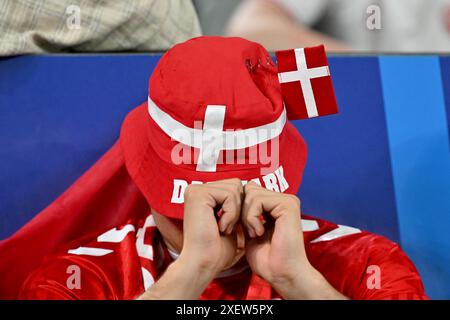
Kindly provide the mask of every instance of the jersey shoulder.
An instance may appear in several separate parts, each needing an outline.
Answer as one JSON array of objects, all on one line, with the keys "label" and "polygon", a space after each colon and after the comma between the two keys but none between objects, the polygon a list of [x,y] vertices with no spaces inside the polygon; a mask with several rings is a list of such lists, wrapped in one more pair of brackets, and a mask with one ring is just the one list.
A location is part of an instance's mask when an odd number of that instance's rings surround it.
[{"label": "jersey shoulder", "polygon": [[308,258],[313,266],[322,273],[329,282],[338,290],[351,299],[427,299],[419,273],[412,262],[398,244],[382,236],[356,228],[337,224],[308,216],[303,216],[302,223],[304,230],[305,245]]}]

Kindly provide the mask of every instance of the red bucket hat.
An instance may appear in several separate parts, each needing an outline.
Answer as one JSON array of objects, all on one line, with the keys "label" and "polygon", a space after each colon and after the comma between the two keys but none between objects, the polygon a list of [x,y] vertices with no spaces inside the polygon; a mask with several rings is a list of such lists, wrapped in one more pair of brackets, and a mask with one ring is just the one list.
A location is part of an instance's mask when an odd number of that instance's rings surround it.
[{"label": "red bucket hat", "polygon": [[128,114],[122,126],[120,140],[128,172],[153,209],[159,213],[174,218],[183,218],[184,191],[187,185],[237,177],[244,181],[252,180],[271,190],[296,194],[299,188],[307,155],[306,145],[295,127],[287,121],[276,67],[267,51],[259,44],[239,38],[209,37],[199,37],[174,46],[163,55],[150,78],[148,100]]}]

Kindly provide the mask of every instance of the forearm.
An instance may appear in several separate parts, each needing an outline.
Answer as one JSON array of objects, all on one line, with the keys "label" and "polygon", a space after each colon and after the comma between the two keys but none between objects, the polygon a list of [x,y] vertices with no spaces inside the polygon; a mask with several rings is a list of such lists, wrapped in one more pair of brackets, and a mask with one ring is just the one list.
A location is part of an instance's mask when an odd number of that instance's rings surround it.
[{"label": "forearm", "polygon": [[342,51],[350,49],[346,45],[326,35],[312,30],[306,26],[296,22],[286,11],[270,1],[246,1],[237,11],[231,19],[227,29],[228,35],[235,36],[240,36],[260,43],[271,51],[296,47],[304,47],[322,44],[326,46],[327,50],[334,51]]},{"label": "forearm", "polygon": [[283,279],[279,279],[272,284],[274,288],[284,299],[291,300],[347,300],[349,299],[339,292],[324,278],[322,274],[311,266],[306,270],[300,272],[295,275]]},{"label": "forearm", "polygon": [[144,300],[191,300],[198,299],[201,294],[206,288],[212,280],[214,276],[212,272],[206,269],[202,270],[191,262],[183,260],[181,256],[176,261],[171,264],[161,278],[137,299]]}]

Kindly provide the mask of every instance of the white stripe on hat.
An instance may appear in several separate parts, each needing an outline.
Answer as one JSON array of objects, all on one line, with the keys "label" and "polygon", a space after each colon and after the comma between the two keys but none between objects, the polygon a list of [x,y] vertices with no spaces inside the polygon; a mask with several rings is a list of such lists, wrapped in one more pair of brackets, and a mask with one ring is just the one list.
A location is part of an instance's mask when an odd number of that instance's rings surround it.
[{"label": "white stripe on hat", "polygon": [[[212,172],[216,171],[216,165],[220,150],[235,150],[247,148],[257,145],[275,138],[281,134],[286,122],[286,111],[284,107],[280,116],[274,121],[270,123],[256,127],[233,131],[229,130],[223,131],[223,125],[226,106],[220,105],[208,105],[205,113],[205,117],[202,129],[198,128],[190,128],[181,123],[162,110],[148,96],[148,112],[151,117],[166,134],[172,139],[188,146],[201,149],[197,167],[197,171],[205,171]],[[205,164],[205,159],[210,160]]]}]

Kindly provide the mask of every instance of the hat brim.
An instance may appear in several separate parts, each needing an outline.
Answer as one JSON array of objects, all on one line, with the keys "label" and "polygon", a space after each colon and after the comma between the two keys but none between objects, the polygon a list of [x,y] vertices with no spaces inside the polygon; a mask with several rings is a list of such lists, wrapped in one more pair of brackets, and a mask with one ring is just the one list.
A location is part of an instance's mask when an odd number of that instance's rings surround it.
[{"label": "hat brim", "polygon": [[[232,178],[238,178],[242,180],[249,180],[262,177],[261,168],[244,169],[233,171],[201,172],[187,169],[161,159],[151,145],[148,127],[151,120],[147,111],[147,101],[130,112],[124,121],[121,129],[120,142],[126,166],[131,177],[145,197],[150,206],[157,212],[168,217],[182,219],[184,211],[183,203],[171,203],[175,180],[184,180],[188,182],[197,181],[206,182]],[[306,163],[307,153],[306,145],[298,131],[291,123],[287,122],[279,138],[279,166],[283,166],[284,176],[289,185],[284,193],[296,194],[300,186],[304,167]]]}]

